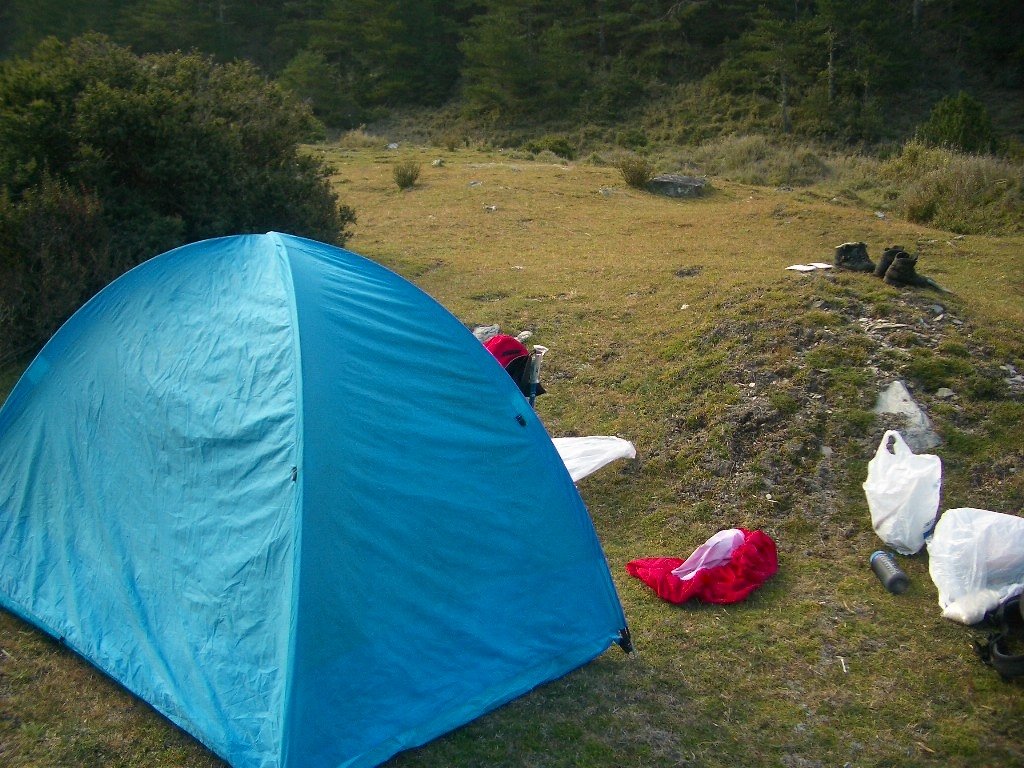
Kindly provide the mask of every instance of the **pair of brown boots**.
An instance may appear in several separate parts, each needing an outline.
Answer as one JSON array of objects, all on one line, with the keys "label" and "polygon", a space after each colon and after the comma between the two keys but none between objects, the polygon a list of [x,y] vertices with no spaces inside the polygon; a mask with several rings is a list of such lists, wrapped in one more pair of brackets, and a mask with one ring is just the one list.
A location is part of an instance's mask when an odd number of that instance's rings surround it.
[{"label": "pair of brown boots", "polygon": [[917,256],[913,256],[904,250],[902,246],[891,246],[884,251],[879,262],[874,269],[874,275],[882,278],[887,284],[895,286],[920,286],[929,285],[928,281],[916,273]]}]

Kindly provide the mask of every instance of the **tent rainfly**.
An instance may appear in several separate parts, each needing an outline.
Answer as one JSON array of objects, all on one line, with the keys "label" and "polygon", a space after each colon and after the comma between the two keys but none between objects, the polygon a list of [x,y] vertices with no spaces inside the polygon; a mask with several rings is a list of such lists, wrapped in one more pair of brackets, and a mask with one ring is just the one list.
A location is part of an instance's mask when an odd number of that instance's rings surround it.
[{"label": "tent rainfly", "polygon": [[376,765],[403,749],[420,745],[598,656],[614,643],[629,644],[625,618],[589,515],[548,434],[510,378],[461,322],[411,283],[352,252],[288,235],[270,233],[206,240],[154,257],[109,285],[69,319],[31,363],[0,412],[0,604],[53,635],[204,743],[236,768],[333,768]]}]

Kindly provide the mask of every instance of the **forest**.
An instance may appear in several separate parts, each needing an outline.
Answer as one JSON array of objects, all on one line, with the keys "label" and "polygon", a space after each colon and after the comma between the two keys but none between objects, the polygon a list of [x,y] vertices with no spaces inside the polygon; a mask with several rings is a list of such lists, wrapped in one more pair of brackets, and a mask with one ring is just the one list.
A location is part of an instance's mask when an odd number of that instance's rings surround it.
[{"label": "forest", "polygon": [[[1024,153],[1024,5],[1017,0],[954,2],[934,0],[761,0],[691,0],[639,2],[620,0],[161,0],[11,0],[0,6],[0,275],[0,359],[34,349],[95,290],[145,258],[183,243],[230,233],[281,230],[343,245],[357,216],[330,184],[331,166],[301,147],[323,139],[363,133],[448,148],[483,146],[581,159],[609,151],[639,159],[644,170],[678,150],[707,173],[728,175],[722,163],[740,163],[750,183],[787,185],[833,174],[819,152],[895,163],[889,171],[860,170],[907,218],[963,232],[1017,232],[1024,186],[1019,169]],[[750,173],[770,150],[761,144],[787,145],[782,173]],[[968,168],[944,151],[972,157]]]},{"label": "forest", "polygon": [[411,107],[447,108],[460,121],[486,127],[537,126],[560,129],[633,123],[646,125],[653,140],[693,143],[724,132],[754,130],[845,143],[867,144],[908,138],[941,98],[964,92],[986,104],[1001,136],[1016,137],[1024,85],[1024,5],[1017,0],[784,0],[454,0],[94,0],[10,0],[0,11],[0,59],[26,55],[48,35],[65,40],[89,31],[100,32],[138,54],[198,50],[223,63],[242,58],[301,96],[328,128],[345,129],[384,118],[394,110]]}]

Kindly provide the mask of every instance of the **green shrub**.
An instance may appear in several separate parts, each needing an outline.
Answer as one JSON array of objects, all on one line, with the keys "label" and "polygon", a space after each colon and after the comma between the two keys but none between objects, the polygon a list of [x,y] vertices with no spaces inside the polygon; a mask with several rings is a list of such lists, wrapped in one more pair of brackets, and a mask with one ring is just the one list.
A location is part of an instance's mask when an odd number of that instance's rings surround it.
[{"label": "green shrub", "polygon": [[435,139],[436,143],[446,148],[449,152],[453,152],[463,146],[468,145],[468,140],[463,134],[453,130],[449,130],[444,132]]},{"label": "green shrub", "polygon": [[983,104],[964,92],[960,92],[957,96],[946,97],[937,103],[933,109],[927,122],[918,129],[917,136],[920,141],[933,146],[939,146],[970,153],[981,154],[994,152],[996,148],[996,138],[991,118]]},{"label": "green shrub", "polygon": [[327,61],[323,53],[318,51],[302,50],[283,69],[277,79],[278,83],[308,103],[316,116],[330,126],[336,128],[350,128],[358,124],[361,114],[361,110],[346,85],[345,79],[337,65]]},{"label": "green shrub", "polygon": [[619,157],[615,164],[621,173],[626,183],[631,187],[639,189],[646,189],[656,174],[656,169],[652,162],[644,156],[630,154]]},{"label": "green shrub", "polygon": [[29,189],[15,201],[6,190],[0,190],[0,273],[5,277],[0,283],[0,360],[38,347],[93,293],[116,274],[110,258],[108,232],[103,221],[101,203],[95,195],[71,188],[47,175],[42,176],[40,184]]},{"label": "green shrub", "polygon": [[403,190],[412,188],[418,179],[421,169],[421,164],[417,161],[413,159],[405,159],[396,162],[393,168],[393,178],[398,187]]},{"label": "green shrub", "polygon": [[525,143],[524,148],[531,152],[538,154],[548,151],[559,157],[568,160],[574,160],[577,153],[577,149],[566,137],[558,135],[548,135]]},{"label": "green shrub", "polygon": [[[199,54],[173,53],[140,57],[99,35],[89,35],[64,43],[49,38],[28,57],[0,62],[0,193],[6,200],[0,212],[0,229],[25,243],[30,256],[12,265],[23,274],[3,277],[25,288],[42,273],[62,297],[77,295],[79,301],[123,270],[172,247],[213,236],[280,230],[343,245],[355,213],[339,204],[329,184],[327,166],[299,148],[319,125],[306,105],[243,62],[221,65]],[[29,319],[8,302],[6,312],[32,337],[35,329],[52,328],[69,312],[64,298],[34,302]]]},{"label": "green shrub", "polygon": [[617,132],[615,139],[615,143],[622,147],[633,150],[642,149],[648,145],[648,138],[646,134],[643,130],[636,128],[630,128]]}]

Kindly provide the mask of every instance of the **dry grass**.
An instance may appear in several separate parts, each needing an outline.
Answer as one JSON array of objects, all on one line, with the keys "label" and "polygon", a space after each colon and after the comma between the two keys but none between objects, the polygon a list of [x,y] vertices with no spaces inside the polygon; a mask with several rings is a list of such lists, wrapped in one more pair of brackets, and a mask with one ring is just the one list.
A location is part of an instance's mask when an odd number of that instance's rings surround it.
[{"label": "dry grass", "polygon": [[360,127],[345,132],[338,139],[336,143],[340,147],[347,149],[382,149],[388,142],[383,138],[368,132],[364,127]]},{"label": "dry grass", "polygon": [[[999,388],[1001,363],[1024,369],[1024,237],[967,237],[874,215],[874,210],[816,193],[747,186],[716,179],[714,195],[693,201],[671,200],[628,188],[614,167],[511,161],[503,153],[459,151],[441,167],[425,167],[412,195],[395,188],[388,154],[317,147],[332,157],[341,194],[360,216],[349,247],[408,276],[467,323],[534,331],[536,342],[550,347],[539,413],[553,434],[619,434],[637,443],[638,461],[606,469],[581,483],[618,586],[639,652],[630,659],[614,648],[595,662],[439,740],[393,759],[391,766],[640,766],[1009,765],[1024,762],[1016,728],[1024,712],[1019,683],[1007,685],[975,659],[968,642],[980,633],[941,619],[924,555],[901,559],[913,582],[909,592],[897,598],[882,591],[866,564],[877,545],[859,485],[884,426],[869,411],[878,384],[892,375],[908,376],[944,438],[944,506],[979,506],[1018,514],[1024,507],[1024,453],[1017,426],[1024,414],[1021,395]],[[0,726],[0,763],[16,768],[39,765],[213,766],[219,763],[147,710],[10,616],[0,618]],[[638,556],[685,555],[714,532],[735,525],[765,529],[779,544],[781,573],[746,602],[732,607],[668,606],[624,573],[625,562]],[[891,288],[868,275],[786,272],[792,262],[830,261],[834,244],[864,239],[874,257],[893,242],[921,255],[918,268],[955,292],[950,296]],[[936,372],[959,393],[954,405],[933,398]],[[904,330],[871,335],[861,318],[897,321]],[[928,308],[938,300],[947,306],[943,322]]]}]

